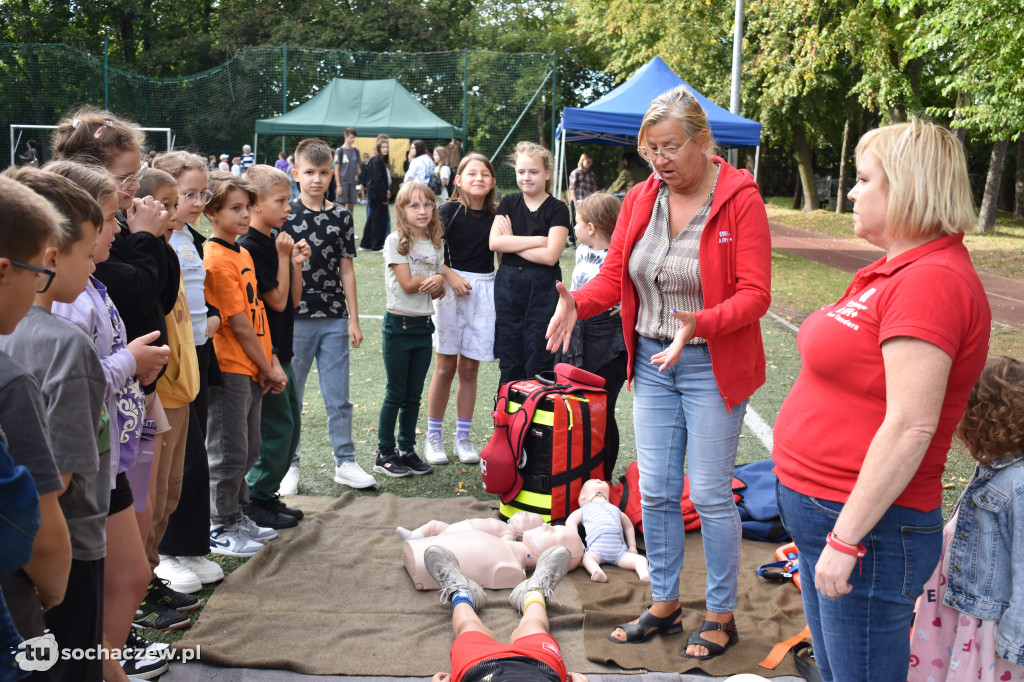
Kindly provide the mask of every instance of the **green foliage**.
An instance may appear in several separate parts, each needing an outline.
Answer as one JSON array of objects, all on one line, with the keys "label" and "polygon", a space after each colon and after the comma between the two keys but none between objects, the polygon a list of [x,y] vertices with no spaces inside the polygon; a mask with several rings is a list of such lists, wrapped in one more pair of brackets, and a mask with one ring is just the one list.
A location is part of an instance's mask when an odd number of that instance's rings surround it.
[{"label": "green foliage", "polygon": [[983,2],[963,0],[890,0],[901,13],[900,28],[907,33],[907,44],[910,54],[921,57],[935,55],[948,65],[947,70],[936,73],[935,78],[945,96],[954,100],[958,93],[966,93],[965,105],[956,112],[949,106],[929,106],[929,113],[946,120],[955,127],[966,127],[991,140],[1006,137],[1007,133],[1015,133],[1014,140],[1024,129],[1024,25],[1020,0],[987,0]]}]

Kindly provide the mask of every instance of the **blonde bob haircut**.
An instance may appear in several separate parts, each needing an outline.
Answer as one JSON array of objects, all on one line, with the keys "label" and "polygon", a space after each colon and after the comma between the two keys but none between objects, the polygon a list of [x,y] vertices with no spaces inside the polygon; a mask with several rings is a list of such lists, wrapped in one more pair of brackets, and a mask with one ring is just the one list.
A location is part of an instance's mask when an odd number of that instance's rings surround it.
[{"label": "blonde bob haircut", "polygon": [[706,149],[711,153],[717,153],[717,146],[708,124],[706,112],[691,92],[685,86],[681,85],[660,95],[653,100],[642,120],[637,143],[638,147],[645,147],[647,143],[647,131],[649,127],[670,118],[678,122],[687,135],[706,143]]},{"label": "blonde bob haircut", "polygon": [[883,171],[888,202],[884,235],[891,239],[911,239],[961,233],[971,228],[976,221],[964,150],[956,136],[946,128],[926,121],[914,120],[871,130],[861,138],[856,149],[858,165],[863,154],[869,152],[877,159]]}]

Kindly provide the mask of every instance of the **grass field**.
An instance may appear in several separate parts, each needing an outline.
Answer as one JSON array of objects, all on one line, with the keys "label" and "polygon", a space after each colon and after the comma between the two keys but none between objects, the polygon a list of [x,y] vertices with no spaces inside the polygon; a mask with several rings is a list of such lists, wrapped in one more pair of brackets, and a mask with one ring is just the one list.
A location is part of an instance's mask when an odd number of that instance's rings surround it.
[{"label": "grass field", "polygon": [[[848,274],[805,259],[780,252],[773,252],[772,308],[761,324],[767,361],[767,381],[750,400],[748,413],[756,413],[769,427],[774,425],[776,414],[798,374],[801,363],[796,348],[796,328],[810,312],[839,298],[851,279]],[[372,470],[379,410],[385,387],[381,353],[381,318],[385,309],[382,255],[360,252],[355,260],[363,344],[351,354],[351,396],[354,406],[353,432],[358,462],[368,471]],[[307,384],[304,405],[300,494],[336,496],[350,489],[333,482],[333,460],[327,434],[326,412],[319,394],[315,365]],[[399,496],[448,497],[462,495],[491,499],[482,486],[478,467],[457,463],[436,467],[432,475],[392,479],[379,475],[376,488],[355,494],[374,496],[386,491]],[[853,218],[823,211],[807,214],[780,207],[781,199],[772,199],[768,207],[770,220],[849,239]],[[1024,275],[1024,225],[1002,222],[998,228],[1008,234],[970,236],[987,249],[1009,251],[999,259],[989,254],[984,257],[1010,264],[1001,273],[1011,277]],[[498,381],[497,362],[482,363],[472,435],[478,449],[486,443],[492,428],[490,414]],[[955,446],[950,455],[944,479],[944,514],[948,517],[975,464],[963,450]],[[614,481],[635,458],[631,392],[623,391],[618,402],[617,417],[621,433],[621,448]],[[1024,357],[1024,344],[1020,330],[995,328],[991,351]],[[770,451],[754,432],[745,426],[740,442],[738,463],[767,459]],[[450,444],[454,431],[454,397],[446,412],[445,439]],[[569,278],[575,251],[566,249],[561,262],[564,277]],[[216,556],[227,574],[245,560]],[[355,207],[356,234],[361,234],[365,218],[364,206]],[[426,432],[426,404],[423,400],[418,432]],[[152,637],[164,641],[177,641],[180,632]],[[205,602],[216,586],[206,586],[200,595]],[[202,612],[193,612],[193,620]]]}]

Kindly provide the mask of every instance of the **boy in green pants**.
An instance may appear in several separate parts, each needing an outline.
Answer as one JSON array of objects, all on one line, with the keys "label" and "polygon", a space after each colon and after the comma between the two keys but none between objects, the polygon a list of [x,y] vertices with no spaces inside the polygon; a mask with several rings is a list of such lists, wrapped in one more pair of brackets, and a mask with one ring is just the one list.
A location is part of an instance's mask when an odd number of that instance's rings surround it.
[{"label": "boy in green pants", "polygon": [[281,170],[260,163],[248,169],[244,175],[257,195],[247,234],[237,240],[250,254],[254,264],[258,290],[265,303],[271,340],[288,381],[284,393],[264,395],[261,409],[261,443],[259,457],[246,476],[250,498],[244,512],[260,526],[274,528],[294,527],[303,516],[302,511],[285,506],[276,493],[299,443],[301,423],[301,405],[300,390],[292,368],[294,311],[300,300],[302,286],[301,265],[310,256],[310,248],[304,239],[297,242],[286,232],[280,229],[289,216],[291,181]]}]

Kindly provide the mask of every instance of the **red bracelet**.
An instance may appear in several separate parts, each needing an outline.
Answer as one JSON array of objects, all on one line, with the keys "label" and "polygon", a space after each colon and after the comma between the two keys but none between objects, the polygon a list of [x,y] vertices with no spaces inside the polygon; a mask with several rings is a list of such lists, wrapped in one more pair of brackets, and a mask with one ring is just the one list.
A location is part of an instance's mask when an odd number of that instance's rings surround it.
[{"label": "red bracelet", "polygon": [[867,551],[866,547],[861,543],[855,546],[848,544],[837,537],[833,532],[829,532],[826,537],[826,544],[836,550],[846,555],[856,557],[858,561],[859,574],[862,574],[862,560]]}]

